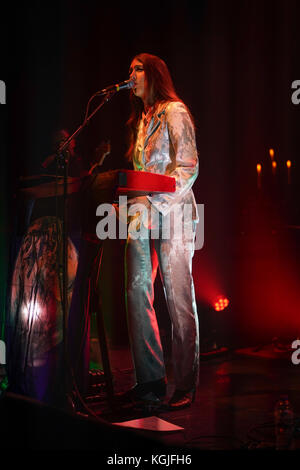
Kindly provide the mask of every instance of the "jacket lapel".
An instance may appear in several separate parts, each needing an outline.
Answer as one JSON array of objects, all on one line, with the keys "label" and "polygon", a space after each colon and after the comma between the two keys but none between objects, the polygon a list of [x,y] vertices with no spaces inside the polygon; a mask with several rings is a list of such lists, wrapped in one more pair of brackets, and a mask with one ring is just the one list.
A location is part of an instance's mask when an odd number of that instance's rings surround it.
[{"label": "jacket lapel", "polygon": [[151,136],[154,134],[161,124],[161,118],[165,113],[166,104],[162,105],[164,106],[163,108],[161,107],[158,108],[157,113],[154,114],[153,118],[153,122],[151,128],[151,129],[145,140],[144,145],[144,149],[145,149]]}]

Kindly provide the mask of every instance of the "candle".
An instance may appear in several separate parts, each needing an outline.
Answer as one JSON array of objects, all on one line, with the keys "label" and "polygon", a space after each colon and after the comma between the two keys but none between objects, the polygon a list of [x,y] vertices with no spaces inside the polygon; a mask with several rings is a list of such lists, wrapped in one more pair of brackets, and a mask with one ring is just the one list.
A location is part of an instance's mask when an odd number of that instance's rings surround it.
[{"label": "candle", "polygon": [[261,173],[262,167],[260,163],[258,163],[256,167],[257,171],[257,186],[259,190],[261,187]]},{"label": "candle", "polygon": [[288,183],[290,186],[291,182],[291,162],[289,159],[286,163],[288,176]]},{"label": "candle", "polygon": [[277,162],[273,160],[272,163],[272,173],[275,177],[276,174]]},{"label": "candle", "polygon": [[270,148],[272,149],[269,149],[269,154],[271,158],[272,161],[274,157],[274,149]]}]

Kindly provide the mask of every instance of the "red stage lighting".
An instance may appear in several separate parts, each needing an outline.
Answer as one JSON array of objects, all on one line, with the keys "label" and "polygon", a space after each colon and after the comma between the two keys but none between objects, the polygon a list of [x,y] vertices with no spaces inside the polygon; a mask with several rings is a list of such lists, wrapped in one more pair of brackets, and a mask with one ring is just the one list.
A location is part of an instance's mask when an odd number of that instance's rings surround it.
[{"label": "red stage lighting", "polygon": [[221,311],[225,309],[229,304],[229,300],[225,297],[219,297],[215,303],[214,301],[214,309],[217,311]]}]

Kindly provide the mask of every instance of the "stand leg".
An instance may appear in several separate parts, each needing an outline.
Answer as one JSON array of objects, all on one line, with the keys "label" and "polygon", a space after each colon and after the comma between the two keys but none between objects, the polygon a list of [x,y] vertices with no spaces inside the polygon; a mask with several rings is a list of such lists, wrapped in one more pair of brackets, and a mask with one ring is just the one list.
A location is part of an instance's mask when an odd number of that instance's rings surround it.
[{"label": "stand leg", "polygon": [[[96,276],[92,276],[90,282],[89,287],[93,286],[93,294],[94,302],[91,303],[96,307],[96,314],[98,335],[105,378],[107,397],[110,406],[113,406],[114,393],[113,384],[113,378],[111,370],[110,362],[104,323],[103,316],[100,299],[96,289],[98,282],[100,274],[102,258],[102,247],[101,249],[97,263],[98,264],[93,267],[97,268],[97,272]],[[89,289],[90,293],[92,291]]]},{"label": "stand leg", "polygon": [[106,335],[105,331],[105,327],[103,319],[103,312],[98,301],[98,306],[96,318],[97,318],[97,325],[99,341],[102,359],[106,385],[107,398],[110,405],[112,405],[114,396],[113,382],[113,378],[110,365],[109,353],[108,351]]}]

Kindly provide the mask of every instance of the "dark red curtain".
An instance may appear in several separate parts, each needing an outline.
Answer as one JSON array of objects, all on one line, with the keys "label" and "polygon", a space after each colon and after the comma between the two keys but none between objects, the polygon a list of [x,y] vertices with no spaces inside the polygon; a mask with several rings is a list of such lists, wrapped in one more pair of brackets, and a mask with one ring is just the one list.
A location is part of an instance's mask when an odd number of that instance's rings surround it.
[{"label": "dark red curtain", "polygon": [[[300,108],[291,102],[291,83],[300,77],[298,61],[300,35],[298,22],[300,7],[297,1],[236,1],[166,2],[144,5],[140,2],[106,5],[101,2],[65,1],[58,2],[33,2],[20,5],[5,18],[7,29],[2,29],[7,44],[8,60],[1,72],[7,91],[7,105],[1,106],[4,134],[1,142],[6,159],[5,169],[1,173],[5,214],[1,222],[3,253],[8,251],[9,233],[13,216],[13,196],[19,175],[40,174],[40,164],[51,151],[52,134],[58,129],[66,128],[72,133],[83,120],[86,105],[92,93],[106,86],[127,79],[130,60],[136,53],[147,52],[159,55],[167,62],[179,94],[190,108],[196,123],[201,174],[194,186],[197,202],[205,204],[205,240],[203,249],[195,252],[194,265],[195,286],[199,305],[212,305],[216,296],[221,293],[230,299],[230,306],[222,315],[233,345],[259,341],[283,334],[297,336],[299,324],[296,308],[299,277],[296,261],[299,256],[299,214],[298,207],[299,151],[298,128]],[[127,92],[122,92],[101,110],[77,139],[77,150],[88,163],[96,147],[103,140],[111,139],[112,151],[106,162],[107,168],[125,167],[126,131],[125,124],[129,111]],[[107,248],[101,286],[109,336],[117,345],[126,340],[122,263],[123,249],[121,245]],[[256,166],[259,162],[262,166],[262,190],[258,192]],[[269,148],[275,149],[276,174],[273,179]],[[286,160],[291,160],[292,185],[287,184]],[[122,295],[117,297],[113,294],[118,287]],[[6,270],[4,266],[2,276],[5,286]]]}]

